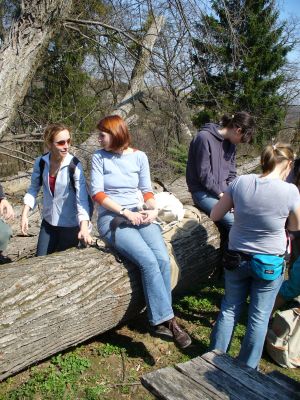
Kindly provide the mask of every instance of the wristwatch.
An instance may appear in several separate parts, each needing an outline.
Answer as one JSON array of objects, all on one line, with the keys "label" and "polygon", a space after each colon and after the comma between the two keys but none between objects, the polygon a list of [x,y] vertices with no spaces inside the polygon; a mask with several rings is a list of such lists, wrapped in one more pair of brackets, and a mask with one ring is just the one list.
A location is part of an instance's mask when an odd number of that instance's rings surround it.
[{"label": "wristwatch", "polygon": [[119,212],[120,215],[124,215],[124,213],[126,209],[126,207],[123,207]]}]

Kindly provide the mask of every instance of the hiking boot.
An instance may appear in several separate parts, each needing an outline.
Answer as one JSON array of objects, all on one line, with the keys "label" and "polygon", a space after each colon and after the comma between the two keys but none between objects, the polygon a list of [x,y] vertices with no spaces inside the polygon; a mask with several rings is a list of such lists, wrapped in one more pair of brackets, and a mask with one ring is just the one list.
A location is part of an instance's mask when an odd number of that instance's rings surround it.
[{"label": "hiking boot", "polygon": [[173,339],[173,334],[171,330],[166,326],[166,323],[163,323],[158,325],[152,326],[152,333],[156,336],[160,337],[164,339]]},{"label": "hiking boot", "polygon": [[3,264],[4,264],[12,262],[11,258],[7,256],[5,256],[2,254],[0,254],[0,265]]},{"label": "hiking boot", "polygon": [[178,325],[176,320],[175,317],[168,321],[167,322],[169,330],[172,332],[174,342],[182,349],[186,348],[187,347],[191,344],[191,339],[189,335]]}]

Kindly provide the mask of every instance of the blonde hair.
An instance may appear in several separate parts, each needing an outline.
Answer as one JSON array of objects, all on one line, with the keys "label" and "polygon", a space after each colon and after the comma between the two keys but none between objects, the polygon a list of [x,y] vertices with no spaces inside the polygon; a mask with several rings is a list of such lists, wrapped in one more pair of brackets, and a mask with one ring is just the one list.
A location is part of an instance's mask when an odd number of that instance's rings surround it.
[{"label": "blonde hair", "polygon": [[71,137],[71,132],[70,128],[66,125],[61,123],[55,123],[47,126],[44,131],[43,137],[45,145],[49,148],[54,141],[55,136],[60,132],[64,130],[68,130],[70,134],[70,139]]},{"label": "blonde hair", "polygon": [[289,144],[281,143],[277,143],[275,144],[266,146],[264,150],[262,151],[261,156],[261,165],[263,173],[269,173],[273,171],[276,165],[286,160],[289,161],[294,161],[294,153],[291,146]]}]

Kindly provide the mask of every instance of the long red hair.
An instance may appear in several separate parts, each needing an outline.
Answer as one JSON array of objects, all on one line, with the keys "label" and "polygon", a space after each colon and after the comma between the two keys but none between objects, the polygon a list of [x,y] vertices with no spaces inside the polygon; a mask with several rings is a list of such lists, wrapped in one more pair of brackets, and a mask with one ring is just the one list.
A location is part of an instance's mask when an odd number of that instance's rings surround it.
[{"label": "long red hair", "polygon": [[126,123],[120,116],[116,115],[110,115],[112,116],[107,116],[102,119],[98,122],[97,127],[100,131],[108,133],[112,136],[112,140],[110,150],[114,151],[119,150],[124,150],[128,148],[131,142],[130,133],[129,135],[128,127]]}]

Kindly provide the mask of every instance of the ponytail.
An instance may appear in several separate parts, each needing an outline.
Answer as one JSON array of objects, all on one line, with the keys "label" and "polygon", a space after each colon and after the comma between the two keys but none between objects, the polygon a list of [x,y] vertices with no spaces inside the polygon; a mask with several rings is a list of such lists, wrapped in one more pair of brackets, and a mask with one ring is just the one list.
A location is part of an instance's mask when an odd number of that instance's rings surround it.
[{"label": "ponytail", "polygon": [[262,170],[263,174],[272,172],[276,166],[278,164],[286,160],[289,161],[294,161],[294,154],[290,144],[278,143],[277,144],[271,145],[266,146],[261,155],[261,162]]}]

